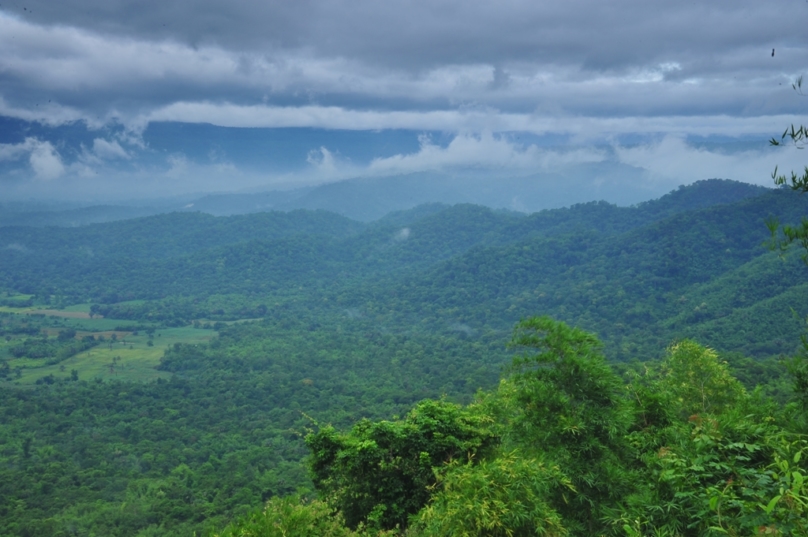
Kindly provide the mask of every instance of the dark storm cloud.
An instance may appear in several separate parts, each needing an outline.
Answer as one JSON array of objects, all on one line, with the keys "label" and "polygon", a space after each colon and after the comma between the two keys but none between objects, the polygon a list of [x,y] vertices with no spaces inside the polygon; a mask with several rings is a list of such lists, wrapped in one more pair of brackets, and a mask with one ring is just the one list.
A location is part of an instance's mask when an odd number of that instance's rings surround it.
[{"label": "dark storm cloud", "polygon": [[639,0],[543,2],[516,0],[484,1],[432,0],[314,0],[254,2],[246,0],[168,1],[23,0],[3,7],[35,23],[68,25],[121,36],[154,40],[174,40],[194,46],[217,45],[231,50],[306,49],[319,56],[345,56],[386,66],[422,69],[449,63],[493,63],[519,61],[534,63],[580,64],[592,69],[624,69],[634,65],[675,59],[720,56],[739,47],[762,47],[799,40],[808,10],[803,2],[789,0],[771,1],[651,2]]},{"label": "dark storm cloud", "polygon": [[[216,100],[241,103],[270,98],[274,104],[318,103],[349,107],[400,108],[443,108],[472,103],[507,110],[556,110],[587,114],[619,114],[722,113],[758,113],[747,106],[762,87],[769,91],[800,70],[806,43],[801,24],[808,12],[808,4],[787,0],[768,2],[648,2],[643,0],[544,2],[505,0],[500,2],[333,0],[287,2],[154,1],[32,0],[4,4],[1,10],[18,18],[15,25],[6,15],[0,75],[5,100],[29,108],[49,95],[65,106],[96,107],[95,116],[181,101]],[[773,46],[782,51],[774,61],[768,54]],[[687,82],[698,88],[678,88]]]},{"label": "dark storm cloud", "polygon": [[[44,181],[66,175],[100,178],[111,162],[151,177],[157,168],[139,168],[145,147],[140,137],[151,122],[176,122],[252,128],[303,127],[342,130],[402,129],[459,133],[456,144],[443,148],[424,142],[418,152],[378,161],[364,170],[317,146],[307,164],[318,178],[334,178],[375,170],[400,172],[458,165],[530,167],[563,160],[497,136],[508,132],[557,133],[581,143],[623,135],[671,136],[641,150],[620,150],[615,155],[650,169],[654,158],[673,161],[685,154],[683,136],[767,134],[799,119],[806,103],[789,86],[806,68],[808,2],[794,0],[693,2],[632,0],[596,1],[351,0],[247,1],[0,0],[0,116],[53,127],[83,121],[94,133],[71,154],[60,141],[26,135],[0,146],[0,161],[24,164],[31,174]],[[167,177],[201,175],[194,160],[183,153],[159,157]],[[216,177],[234,175],[238,163],[219,162]],[[583,162],[605,158],[595,150],[574,157]],[[725,160],[699,155],[704,166],[716,168]],[[747,169],[763,170],[763,160]]]}]

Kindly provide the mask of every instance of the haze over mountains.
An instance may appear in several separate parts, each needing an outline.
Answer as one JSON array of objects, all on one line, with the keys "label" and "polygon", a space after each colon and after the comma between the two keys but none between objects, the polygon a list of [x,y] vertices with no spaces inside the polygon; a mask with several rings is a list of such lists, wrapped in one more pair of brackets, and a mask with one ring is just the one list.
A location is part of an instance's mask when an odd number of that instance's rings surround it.
[{"label": "haze over mountains", "polygon": [[418,173],[386,177],[363,177],[296,189],[213,194],[196,197],[192,195],[99,205],[90,203],[38,201],[0,203],[0,225],[72,226],[130,218],[171,211],[198,211],[220,216],[273,210],[322,209],[361,221],[376,220],[391,212],[409,209],[422,204],[435,203],[449,204],[468,203],[526,213],[593,201],[604,201],[623,206],[639,203],[661,196],[671,188],[669,183],[640,180],[644,174],[642,170],[619,164],[605,166],[601,163],[571,166],[565,173],[491,177],[480,174],[453,175],[442,173]]},{"label": "haze over mountains", "polygon": [[210,195],[193,202],[193,209],[220,215],[236,214],[261,210],[324,209],[362,221],[376,220],[393,211],[407,209],[426,203],[469,203],[522,212],[534,212],[545,209],[557,208],[583,202],[602,200],[621,205],[633,204],[659,196],[668,185],[651,186],[640,180],[644,172],[627,166],[616,164],[604,167],[600,164],[572,166],[565,173],[545,174],[534,174],[516,177],[493,177],[477,175],[453,175],[437,173],[420,173],[396,176],[354,179],[284,192]]}]

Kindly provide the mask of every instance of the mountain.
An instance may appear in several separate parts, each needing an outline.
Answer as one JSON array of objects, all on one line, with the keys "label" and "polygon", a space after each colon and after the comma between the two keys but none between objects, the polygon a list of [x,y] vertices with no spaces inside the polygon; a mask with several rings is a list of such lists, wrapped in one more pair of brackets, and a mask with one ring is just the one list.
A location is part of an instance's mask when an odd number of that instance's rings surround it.
[{"label": "mountain", "polygon": [[[539,312],[550,314],[600,334],[614,359],[627,359],[657,352],[675,338],[704,333],[704,343],[758,355],[787,351],[799,327],[785,319],[787,338],[759,332],[754,347],[741,343],[725,328],[719,338],[699,325],[720,322],[712,313],[717,296],[755,296],[753,301],[736,306],[751,308],[780,296],[787,297],[799,280],[780,287],[760,286],[757,294],[742,292],[742,281],[729,276],[749,265],[754,273],[777,277],[780,265],[758,261],[774,255],[760,245],[768,237],[764,222],[771,215],[793,222],[808,212],[805,198],[788,191],[763,189],[731,181],[709,180],[681,188],[657,199],[627,208],[600,201],[526,214],[467,204],[421,206],[365,224],[326,211],[265,212],[225,217],[196,213],[176,213],[74,228],[0,227],[0,246],[6,251],[0,266],[0,285],[11,290],[58,297],[63,302],[95,302],[97,312],[120,319],[170,319],[176,323],[198,318],[234,318],[257,315],[273,304],[297,303],[322,314],[349,311],[398,328],[426,326],[439,330],[462,325],[473,331],[505,329],[522,317]],[[223,309],[214,296],[231,296]],[[118,304],[130,300],[148,301],[135,306]],[[735,310],[729,306],[719,310],[730,317]],[[717,286],[707,298],[704,285]]]},{"label": "mountain", "polygon": [[302,189],[244,194],[224,194],[207,196],[195,201],[190,209],[224,215],[267,210],[320,209],[331,211],[357,220],[369,222],[381,218],[390,212],[409,209],[423,204],[434,203],[452,204],[463,203],[477,204],[496,209],[506,209],[529,213],[551,208],[557,208],[585,202],[602,200],[621,205],[631,205],[664,194],[664,186],[654,186],[643,178],[641,171],[624,165],[599,163],[598,166],[582,164],[568,167],[563,173],[536,173],[518,177],[505,176],[497,177],[470,175],[458,176],[436,173],[415,173],[395,176],[354,178]]},{"label": "mountain", "polygon": [[[629,393],[614,373],[606,384],[579,383],[580,374],[555,376],[578,394],[602,385],[637,403],[631,442],[650,432],[656,435],[630,468],[679,461],[660,457],[659,447],[694,442],[688,469],[703,460],[703,424],[690,407],[672,410],[649,376],[672,343],[689,337],[720,352],[720,356],[691,342],[697,360],[710,357],[722,387],[732,371],[749,389],[763,385],[746,408],[728,407],[737,416],[759,415],[762,420],[719,440],[743,462],[775,445],[776,433],[751,445],[749,434],[780,421],[761,392],[786,402],[791,392],[779,358],[796,350],[808,309],[808,272],[796,250],[780,256],[764,247],[767,216],[794,223],[808,213],[808,197],[721,180],[702,181],[630,207],[600,201],[527,213],[467,203],[418,205],[365,223],[325,210],[262,211],[225,217],[186,211],[73,227],[4,226],[0,228],[0,493],[0,533],[12,535],[209,535],[268,500],[298,493],[312,498],[315,488],[303,462],[312,455],[302,439],[313,430],[329,443],[346,437],[335,430],[380,431],[387,440],[406,441],[413,424],[433,429],[483,389],[513,395],[514,382],[498,384],[501,374],[515,373],[512,350],[507,348],[516,320],[546,314],[595,334],[603,343],[601,359],[594,339],[547,319],[541,322],[562,337],[583,341],[586,361],[598,354],[597,374],[637,371],[639,376]],[[518,400],[503,406],[488,393],[481,404],[467,407],[474,424],[485,408],[504,418],[527,406]],[[412,452],[397,459],[434,477],[431,467],[422,465],[424,445],[419,439]],[[677,444],[657,427],[676,415],[682,419]],[[517,381],[552,369],[523,361]],[[536,417],[565,418],[558,439],[569,432],[568,414],[537,412]],[[703,394],[678,381],[672,384],[694,394],[693,405],[704,406]],[[346,443],[366,461],[365,441]],[[391,452],[380,443],[372,451],[388,462]],[[651,486],[669,486],[650,473],[644,480]],[[570,408],[593,410],[576,395]],[[780,484],[755,478],[774,487],[760,498],[772,498]],[[535,475],[536,465],[506,475]],[[725,492],[728,477],[722,473],[716,482]],[[458,468],[471,468],[463,451]],[[559,401],[556,388],[540,392]],[[709,508],[691,509],[695,521]],[[773,462],[759,463],[765,477]],[[265,524],[265,510],[254,519]],[[546,446],[531,437],[529,446]]]}]

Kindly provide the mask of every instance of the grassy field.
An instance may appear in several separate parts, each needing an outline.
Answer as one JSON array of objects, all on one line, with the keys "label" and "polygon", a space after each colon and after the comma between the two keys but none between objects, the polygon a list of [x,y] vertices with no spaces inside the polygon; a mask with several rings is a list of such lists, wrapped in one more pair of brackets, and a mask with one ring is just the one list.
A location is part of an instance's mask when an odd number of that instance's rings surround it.
[{"label": "grassy field", "polygon": [[5,294],[0,294],[0,298],[6,301],[17,302],[26,302],[32,299],[34,295],[28,294],[23,294],[15,293],[13,294],[9,293]]},{"label": "grassy field", "polygon": [[[196,328],[167,328],[155,332],[153,347],[148,345],[148,336],[142,331],[136,336],[126,332],[96,332],[95,336],[102,335],[107,341],[89,350],[78,354],[57,365],[23,369],[21,377],[15,381],[24,384],[30,384],[43,377],[50,375],[69,378],[72,370],[77,370],[80,379],[125,380],[129,381],[146,382],[160,378],[169,378],[171,374],[156,370],[165,349],[175,343],[204,343],[217,334],[212,330],[204,330]],[[113,333],[117,334],[117,341],[113,343],[111,339]],[[10,359],[9,364],[12,368],[16,366],[15,361]]]},{"label": "grassy field", "polygon": [[[8,361],[11,368],[23,367],[21,377],[12,381],[21,384],[33,384],[40,378],[52,375],[56,378],[70,378],[72,369],[78,371],[79,379],[94,379],[135,381],[144,382],[170,377],[170,373],[160,372],[155,369],[166,348],[176,343],[205,343],[217,334],[212,330],[207,330],[184,327],[178,328],[162,329],[156,332],[153,340],[153,346],[148,345],[149,337],[142,331],[137,336],[126,332],[95,332],[96,336],[103,335],[107,341],[89,350],[78,354],[56,365],[42,366],[43,360],[18,359]],[[113,333],[118,337],[114,343],[111,338]]]},{"label": "grassy field", "polygon": [[117,327],[137,325],[147,327],[155,324],[116,319],[109,319],[97,316],[89,317],[90,304],[80,304],[58,309],[48,309],[41,307],[25,307],[21,308],[5,306],[0,306],[0,312],[4,312],[51,319],[54,326],[73,328],[77,330],[98,331],[113,330]]},{"label": "grassy field", "polygon": [[189,327],[155,329],[151,338],[143,328],[135,331],[119,330],[123,326],[133,326],[131,321],[101,318],[89,318],[87,305],[79,305],[59,310],[45,310],[30,308],[14,308],[0,307],[0,311],[12,312],[22,316],[33,316],[47,324],[40,330],[52,338],[65,328],[75,329],[79,338],[88,335],[98,338],[103,336],[104,342],[93,348],[75,355],[55,365],[45,365],[46,359],[13,358],[5,352],[7,348],[19,342],[23,337],[0,341],[0,358],[6,358],[12,370],[19,370],[12,378],[11,383],[22,385],[31,384],[44,377],[51,375],[56,378],[70,378],[73,370],[77,371],[79,379],[89,380],[93,379],[134,381],[145,382],[169,377],[170,374],[155,370],[166,348],[176,343],[205,343],[217,334],[214,330]]}]

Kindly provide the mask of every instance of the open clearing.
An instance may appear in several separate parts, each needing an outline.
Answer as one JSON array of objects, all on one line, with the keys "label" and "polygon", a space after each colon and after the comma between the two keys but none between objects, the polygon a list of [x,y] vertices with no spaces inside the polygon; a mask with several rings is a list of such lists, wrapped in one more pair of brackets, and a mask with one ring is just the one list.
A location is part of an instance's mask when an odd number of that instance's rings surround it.
[{"label": "open clearing", "polygon": [[[91,335],[97,338],[103,336],[105,341],[93,348],[75,355],[55,365],[45,365],[46,359],[15,358],[7,359],[11,369],[19,371],[10,382],[19,385],[29,385],[52,374],[54,378],[70,378],[73,370],[77,371],[80,380],[101,379],[147,382],[160,378],[168,378],[172,374],[155,370],[166,349],[176,343],[191,344],[205,343],[217,334],[215,330],[189,327],[171,328],[155,328],[151,338],[143,327],[136,330],[122,330],[121,327],[141,325],[132,321],[90,317],[81,305],[61,310],[39,310],[31,308],[16,308],[0,307],[0,311],[6,311],[21,315],[45,315],[54,321],[41,329],[51,338],[65,328],[77,329],[77,337]],[[0,341],[0,347],[5,348],[20,340],[16,338],[9,341]]]},{"label": "open clearing", "polygon": [[88,312],[77,310],[71,310],[67,309],[63,310],[49,309],[42,309],[33,307],[21,308],[17,308],[5,306],[0,306],[0,311],[13,313],[23,315],[42,315],[54,317],[89,319],[91,318]]},{"label": "open clearing", "polygon": [[168,378],[172,374],[156,370],[164,351],[175,343],[193,344],[206,342],[216,335],[216,331],[184,327],[157,330],[153,339],[153,346],[148,346],[149,337],[142,331],[137,336],[124,332],[115,332],[119,340],[113,342],[110,338],[113,332],[98,332],[94,335],[104,335],[107,341],[93,348],[78,354],[56,365],[42,366],[40,360],[15,360],[9,362],[12,367],[23,367],[21,377],[12,382],[22,384],[31,384],[44,377],[52,375],[56,378],[70,378],[72,369],[78,371],[79,379],[88,380],[98,378],[105,380],[120,380],[146,382],[161,378]]}]

